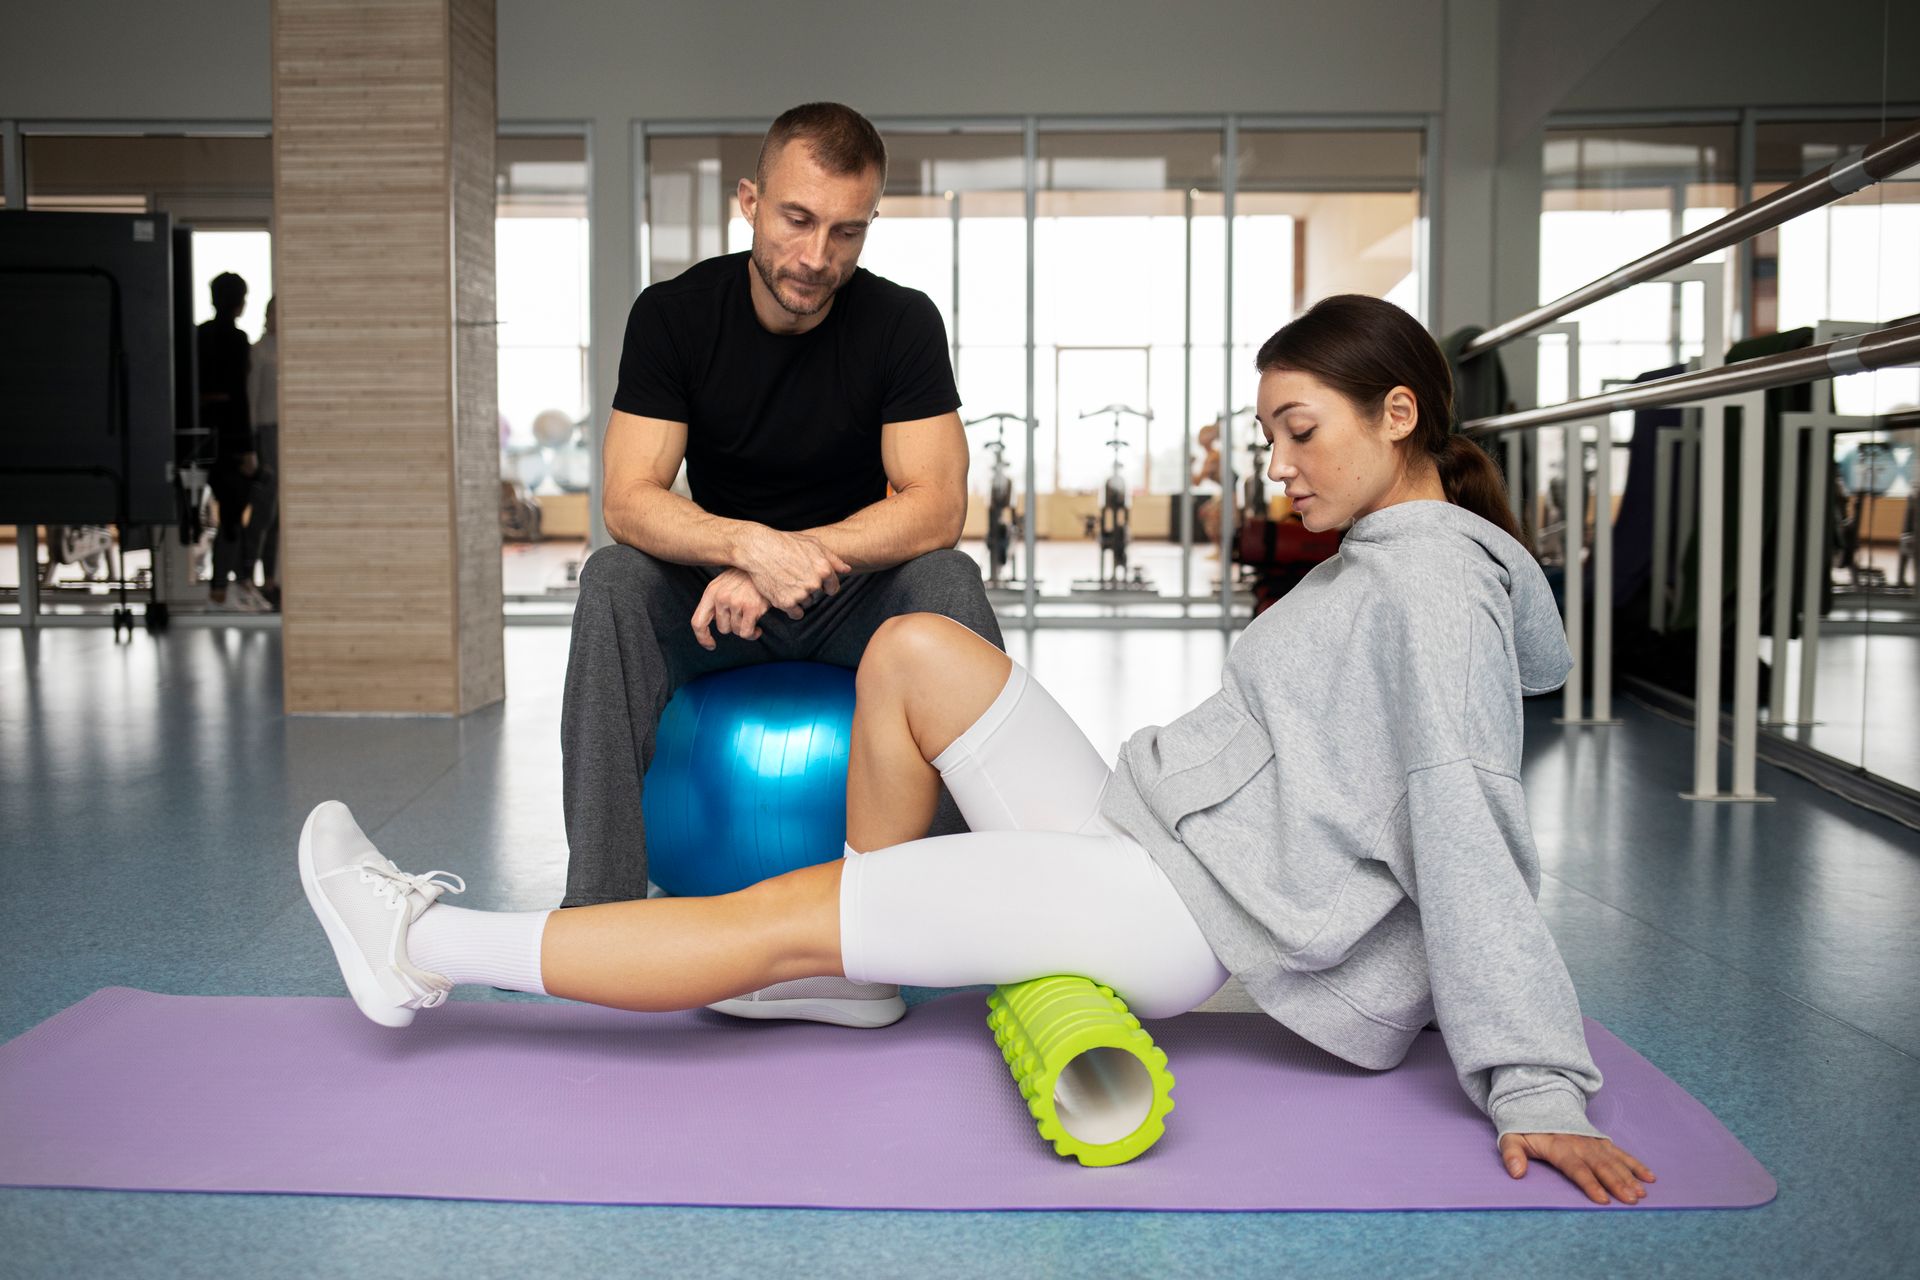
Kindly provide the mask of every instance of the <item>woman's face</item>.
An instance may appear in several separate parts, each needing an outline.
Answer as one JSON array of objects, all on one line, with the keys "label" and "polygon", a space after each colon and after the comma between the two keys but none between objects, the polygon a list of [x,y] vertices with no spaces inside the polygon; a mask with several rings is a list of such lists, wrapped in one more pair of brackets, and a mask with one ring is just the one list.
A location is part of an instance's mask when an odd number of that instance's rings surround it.
[{"label": "woman's face", "polygon": [[1373,511],[1416,496],[1427,496],[1422,487],[1410,484],[1403,452],[1398,446],[1417,424],[1417,402],[1408,387],[1394,387],[1387,395],[1378,421],[1368,421],[1344,395],[1305,372],[1271,369],[1260,377],[1256,417],[1272,446],[1269,477],[1282,485],[1307,528],[1316,532],[1339,528]]}]

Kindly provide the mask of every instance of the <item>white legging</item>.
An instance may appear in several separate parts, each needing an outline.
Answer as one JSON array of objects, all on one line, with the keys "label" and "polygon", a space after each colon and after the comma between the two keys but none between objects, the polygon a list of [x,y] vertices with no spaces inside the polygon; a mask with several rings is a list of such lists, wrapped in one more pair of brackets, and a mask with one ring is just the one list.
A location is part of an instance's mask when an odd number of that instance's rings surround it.
[{"label": "white legging", "polygon": [[840,900],[842,961],[846,975],[855,980],[940,987],[1010,983],[1057,974],[1081,975],[1110,987],[1142,1018],[1171,1017],[1193,1009],[1218,990],[1228,977],[1174,888],[1144,848],[1099,815],[1100,798],[1112,773],[1087,738],[1047,691],[1016,662],[1002,691],[983,716],[933,761],[972,831],[919,840],[846,858]]}]

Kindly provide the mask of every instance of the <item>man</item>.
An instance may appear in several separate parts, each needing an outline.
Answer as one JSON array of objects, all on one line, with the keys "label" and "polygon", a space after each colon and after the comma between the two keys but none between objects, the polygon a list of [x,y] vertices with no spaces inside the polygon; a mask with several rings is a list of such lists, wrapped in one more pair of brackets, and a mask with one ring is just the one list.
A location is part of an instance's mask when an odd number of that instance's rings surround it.
[{"label": "man", "polygon": [[[1003,645],[975,563],[954,548],[965,516],[967,453],[943,325],[930,299],[856,266],[885,182],[885,145],[866,118],[841,104],[813,103],[783,113],[766,135],[753,179],[738,183],[740,209],[753,230],[752,252],[711,259],[643,292],[632,307],[604,449],[603,518],[616,543],[593,553],[581,571],[562,714],[564,807],[570,854],[565,907],[645,897],[647,892],[641,793],[660,715],[675,688],[700,675],[751,663],[811,659],[854,668],[874,631],[890,615],[936,611]],[[886,1025],[905,1012],[896,988],[812,978],[713,1006],[742,1016],[806,1018],[860,1026]],[[946,797],[934,833],[965,829]],[[692,500],[670,492],[684,458]]]},{"label": "man", "polygon": [[[215,456],[209,482],[220,512],[214,547],[209,601],[213,608],[231,612],[267,612],[270,606],[251,584],[251,567],[258,557],[257,544],[272,514],[273,476],[261,466],[248,393],[251,346],[236,322],[244,311],[248,289],[243,277],[224,271],[209,282],[214,317],[197,327],[196,344],[201,425],[213,433]],[[233,601],[229,603],[229,578],[239,579],[232,586]],[[244,518],[251,506],[253,520]]]}]

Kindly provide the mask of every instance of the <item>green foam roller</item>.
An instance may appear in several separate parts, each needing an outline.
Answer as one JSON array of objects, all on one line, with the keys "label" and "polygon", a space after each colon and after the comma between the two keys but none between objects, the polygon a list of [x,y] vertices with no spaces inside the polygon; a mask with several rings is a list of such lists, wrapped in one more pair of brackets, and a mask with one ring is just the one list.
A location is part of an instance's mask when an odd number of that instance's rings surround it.
[{"label": "green foam roller", "polygon": [[1164,1054],[1112,990],[1079,976],[1054,976],[998,987],[990,994],[988,1024],[1043,1139],[1050,1142],[1059,1156],[1076,1158],[1082,1166],[1109,1166],[1129,1162],[1153,1146],[1164,1133],[1164,1118],[1174,1107],[1171,1094],[1175,1081]]}]

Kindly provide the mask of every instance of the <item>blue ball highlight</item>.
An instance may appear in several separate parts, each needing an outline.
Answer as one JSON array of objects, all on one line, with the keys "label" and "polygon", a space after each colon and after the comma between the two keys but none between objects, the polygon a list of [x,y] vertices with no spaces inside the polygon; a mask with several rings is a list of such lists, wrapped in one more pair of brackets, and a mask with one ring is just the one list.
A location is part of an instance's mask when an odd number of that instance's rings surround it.
[{"label": "blue ball highlight", "polygon": [[673,896],[711,896],[729,893],[801,867],[835,860],[842,855],[846,822],[845,797],[855,695],[854,671],[814,662],[782,662],[743,667],[698,678],[675,692],[656,731],[656,753],[644,780],[642,800],[650,879]]}]

